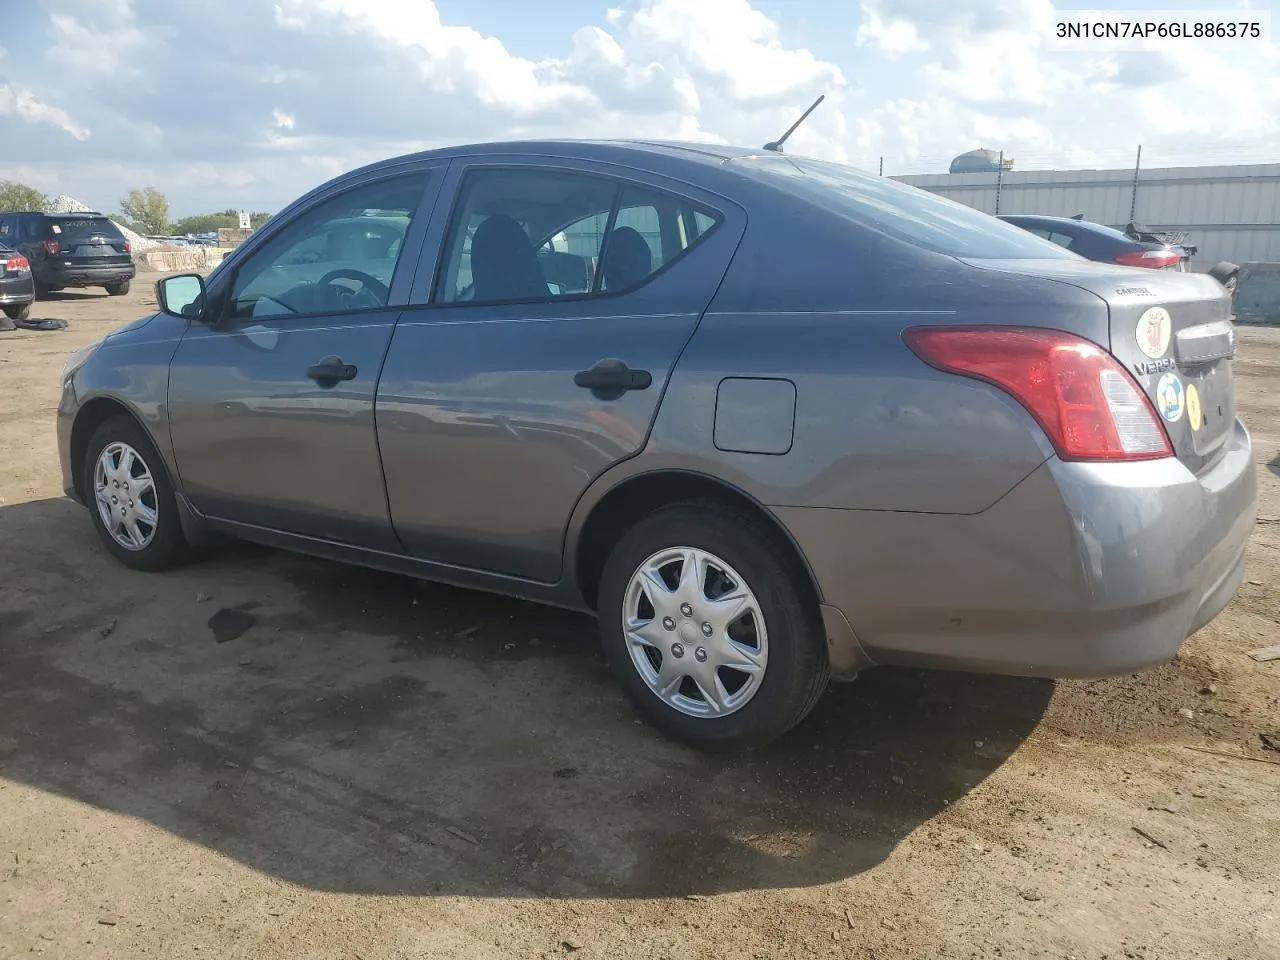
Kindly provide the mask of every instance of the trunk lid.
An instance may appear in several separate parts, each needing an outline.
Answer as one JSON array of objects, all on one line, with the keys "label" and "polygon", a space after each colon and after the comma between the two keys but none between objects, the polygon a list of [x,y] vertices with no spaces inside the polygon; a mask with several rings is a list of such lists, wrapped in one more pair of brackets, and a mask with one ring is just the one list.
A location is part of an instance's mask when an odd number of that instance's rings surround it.
[{"label": "trunk lid", "polygon": [[58,243],[60,248],[58,256],[81,265],[123,265],[132,261],[124,239],[119,229],[106,217],[71,216],[50,218],[50,238]]},{"label": "trunk lid", "polygon": [[1108,306],[1110,343],[1104,344],[1134,378],[1152,402],[1165,427],[1179,460],[1194,473],[1201,474],[1215,463],[1232,431],[1236,416],[1232,364],[1237,344],[1230,297],[1218,282],[1206,274],[1119,267],[1085,261],[974,261],[974,265],[1069,283],[1099,296]]}]

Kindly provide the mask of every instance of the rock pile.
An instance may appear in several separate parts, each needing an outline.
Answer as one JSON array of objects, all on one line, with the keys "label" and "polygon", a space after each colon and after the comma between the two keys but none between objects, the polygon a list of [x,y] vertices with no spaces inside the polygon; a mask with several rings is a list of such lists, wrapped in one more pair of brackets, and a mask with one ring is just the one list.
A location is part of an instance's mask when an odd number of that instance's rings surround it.
[{"label": "rock pile", "polygon": [[[48,201],[47,212],[65,214],[92,210],[92,208],[72,197],[64,195],[59,195]],[[116,221],[112,220],[125,238],[130,244],[133,252],[143,252],[157,249],[162,245],[157,242],[142,236]]]}]

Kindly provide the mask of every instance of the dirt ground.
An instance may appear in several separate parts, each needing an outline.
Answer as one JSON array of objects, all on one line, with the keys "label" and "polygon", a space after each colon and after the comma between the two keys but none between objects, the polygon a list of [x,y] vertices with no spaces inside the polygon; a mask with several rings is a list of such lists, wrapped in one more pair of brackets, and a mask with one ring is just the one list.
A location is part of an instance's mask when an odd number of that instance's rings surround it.
[{"label": "dirt ground", "polygon": [[[0,333],[0,893],[0,958],[360,958],[461,957],[756,958],[830,956],[866,958],[1280,958],[1280,754],[1264,749],[1259,733],[1280,730],[1280,662],[1254,663],[1244,652],[1280,639],[1280,329],[1240,329],[1239,404],[1254,433],[1263,501],[1245,585],[1226,613],[1188,642],[1175,663],[1138,677],[1062,683],[882,669],[831,691],[808,722],[765,753],[713,760],[662,739],[638,721],[606,674],[588,619],[507,600],[235,545],[179,572],[152,576],[125,571],[101,549],[82,508],[61,497],[53,427],[59,371],[66,354],[148,309],[150,277],[125,298],[67,293],[36,312],[70,320],[66,331]],[[249,609],[255,625],[219,644],[208,621],[221,608]]]}]

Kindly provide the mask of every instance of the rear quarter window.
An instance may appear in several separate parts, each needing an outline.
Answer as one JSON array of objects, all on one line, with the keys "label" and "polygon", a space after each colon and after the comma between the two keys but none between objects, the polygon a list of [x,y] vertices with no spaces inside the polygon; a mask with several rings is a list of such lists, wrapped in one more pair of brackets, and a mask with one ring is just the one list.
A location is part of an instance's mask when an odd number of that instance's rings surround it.
[{"label": "rear quarter window", "polygon": [[1077,255],[1023,229],[943,197],[882,177],[869,175],[843,165],[804,158],[778,157],[751,157],[730,161],[744,172],[871,229],[913,245],[944,255],[981,259],[1080,259]]}]

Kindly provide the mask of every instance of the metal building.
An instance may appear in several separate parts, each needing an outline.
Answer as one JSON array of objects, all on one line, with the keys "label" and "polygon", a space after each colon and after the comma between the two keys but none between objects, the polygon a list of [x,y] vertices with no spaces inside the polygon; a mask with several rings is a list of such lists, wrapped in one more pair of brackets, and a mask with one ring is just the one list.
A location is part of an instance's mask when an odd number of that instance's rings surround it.
[{"label": "metal building", "polygon": [[1132,218],[1158,230],[1187,230],[1190,234],[1188,242],[1199,247],[1192,268],[1206,269],[1218,261],[1280,261],[1280,163],[1225,166],[1164,168],[1141,170],[1091,170],[915,175],[894,178],[990,213],[1066,216],[1081,214],[1088,220],[1122,228]]}]

